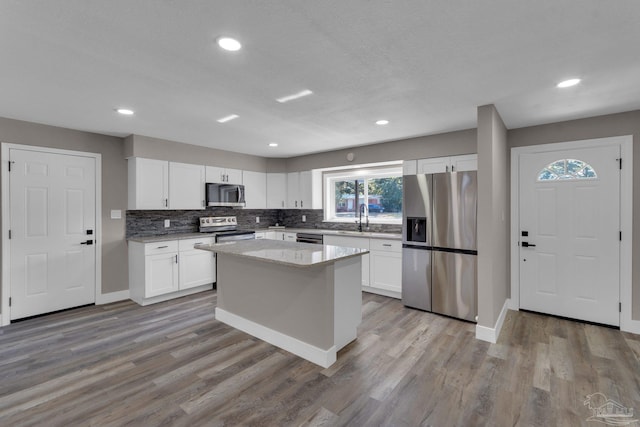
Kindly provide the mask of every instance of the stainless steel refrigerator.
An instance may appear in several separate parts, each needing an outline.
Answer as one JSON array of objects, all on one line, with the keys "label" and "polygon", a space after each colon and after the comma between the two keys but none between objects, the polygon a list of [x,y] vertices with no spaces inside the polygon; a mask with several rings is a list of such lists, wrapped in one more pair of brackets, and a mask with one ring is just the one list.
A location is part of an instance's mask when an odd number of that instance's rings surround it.
[{"label": "stainless steel refrigerator", "polygon": [[432,174],[403,176],[403,260],[402,283],[403,304],[407,306],[476,322],[477,308],[477,257],[476,234],[477,200],[477,173],[473,171]]}]

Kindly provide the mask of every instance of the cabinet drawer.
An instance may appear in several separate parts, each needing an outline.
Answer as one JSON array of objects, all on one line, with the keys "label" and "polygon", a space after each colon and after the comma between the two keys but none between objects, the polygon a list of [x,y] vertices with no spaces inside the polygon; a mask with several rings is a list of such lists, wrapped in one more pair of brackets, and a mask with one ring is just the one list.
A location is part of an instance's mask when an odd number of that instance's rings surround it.
[{"label": "cabinet drawer", "polygon": [[369,250],[370,248],[370,238],[356,237],[338,236],[332,235],[323,235],[324,244],[329,245],[347,247],[366,249]]},{"label": "cabinet drawer", "polygon": [[201,238],[186,239],[178,241],[179,252],[180,251],[193,250],[195,244],[212,244],[216,241],[214,237],[205,237]]},{"label": "cabinet drawer", "polygon": [[371,239],[370,245],[371,251],[380,251],[395,252],[400,253],[402,250],[402,243],[399,241],[391,240],[375,239]]},{"label": "cabinet drawer", "polygon": [[145,244],[145,255],[150,255],[166,253],[171,252],[178,252],[178,241],[173,241],[166,241],[150,243]]}]

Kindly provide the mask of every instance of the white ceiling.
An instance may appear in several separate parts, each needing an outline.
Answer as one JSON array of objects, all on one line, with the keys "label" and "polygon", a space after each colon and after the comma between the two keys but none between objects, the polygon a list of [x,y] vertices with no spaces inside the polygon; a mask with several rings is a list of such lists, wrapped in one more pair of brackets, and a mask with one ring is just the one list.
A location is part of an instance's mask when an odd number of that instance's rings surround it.
[{"label": "white ceiling", "polygon": [[[502,0],[480,1],[425,0],[134,0],[0,0],[0,116],[113,135],[137,134],[270,157],[283,157],[476,127],[476,106],[495,103],[509,129],[640,108],[640,2],[636,0]],[[244,49],[233,54],[219,49],[214,40],[224,34],[240,39]],[[306,89],[314,91],[311,96],[281,105],[274,99]],[[583,78],[581,85],[560,91],[555,83],[575,76]],[[113,111],[122,105],[136,110],[134,117],[122,117]],[[222,125],[216,119],[234,113],[241,117]],[[391,121],[386,127],[373,124],[382,117]],[[279,142],[279,148],[268,148],[268,142]]]}]

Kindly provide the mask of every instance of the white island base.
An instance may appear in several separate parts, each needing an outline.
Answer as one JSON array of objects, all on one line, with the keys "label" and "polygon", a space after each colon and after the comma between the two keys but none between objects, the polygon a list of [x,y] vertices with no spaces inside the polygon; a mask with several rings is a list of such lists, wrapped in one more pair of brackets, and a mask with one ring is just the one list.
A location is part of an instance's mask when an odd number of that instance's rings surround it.
[{"label": "white island base", "polygon": [[[360,254],[303,266],[299,263],[274,262],[250,256],[218,250],[222,245],[203,246],[199,249],[214,250],[218,255],[217,307],[214,314],[218,320],[321,366],[328,367],[336,361],[338,351],[356,338],[357,328],[361,321],[361,258]],[[276,251],[287,251],[290,257],[300,245],[313,246],[299,243],[279,242],[279,249],[269,249],[271,255]],[[282,244],[296,246],[282,249]]]}]

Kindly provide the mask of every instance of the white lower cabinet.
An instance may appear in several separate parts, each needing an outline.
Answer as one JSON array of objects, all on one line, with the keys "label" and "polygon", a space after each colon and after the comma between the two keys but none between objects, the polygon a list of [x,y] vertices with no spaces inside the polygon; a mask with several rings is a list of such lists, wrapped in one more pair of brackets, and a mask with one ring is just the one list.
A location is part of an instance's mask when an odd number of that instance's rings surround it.
[{"label": "white lower cabinet", "polygon": [[146,243],[129,241],[129,286],[131,299],[141,305],[146,305],[182,296],[212,288],[212,283],[216,282],[215,253],[195,249],[194,245],[200,243],[206,244],[215,242],[213,237]]},{"label": "white lower cabinet", "polygon": [[[370,238],[356,237],[352,237],[329,235],[323,235],[323,243],[328,245],[359,248],[369,250],[370,242]],[[369,287],[370,279],[370,254],[362,255],[362,288]]]},{"label": "white lower cabinet", "polygon": [[144,297],[152,297],[178,291],[179,290],[178,279],[178,255],[176,251],[175,253],[164,253],[145,256],[145,272]]},{"label": "white lower cabinet", "polygon": [[339,246],[360,248],[370,250],[369,254],[362,256],[362,287],[363,291],[379,294],[396,298],[401,298],[402,262],[402,246],[400,241],[396,240],[377,239],[362,237],[339,236],[331,235],[324,235],[324,244]]},{"label": "white lower cabinet", "polygon": [[370,292],[379,293],[389,296],[400,298],[402,289],[402,247],[400,241],[391,240],[371,239],[370,256]]},{"label": "white lower cabinet", "polygon": [[297,238],[297,233],[289,232],[284,232],[283,235],[283,240],[287,241],[296,242]]},{"label": "white lower cabinet", "polygon": [[179,290],[188,289],[207,284],[210,284],[216,281],[216,262],[215,253],[193,248],[197,244],[205,244],[214,243],[214,238],[208,238],[204,239],[192,239],[179,241],[179,251],[178,255],[179,265]]}]

